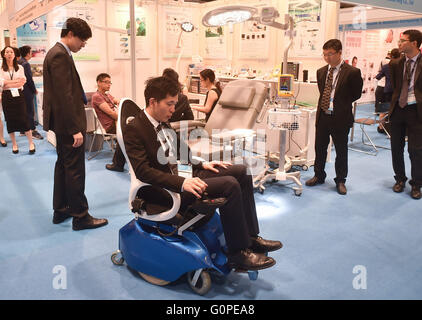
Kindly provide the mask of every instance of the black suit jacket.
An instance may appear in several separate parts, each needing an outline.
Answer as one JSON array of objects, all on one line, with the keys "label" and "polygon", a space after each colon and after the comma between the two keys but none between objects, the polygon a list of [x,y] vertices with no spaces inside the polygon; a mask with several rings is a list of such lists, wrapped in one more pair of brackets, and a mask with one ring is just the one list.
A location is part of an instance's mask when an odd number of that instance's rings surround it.
[{"label": "black suit jacket", "polygon": [[[353,102],[360,98],[362,93],[363,81],[361,75],[360,69],[353,67],[346,63],[344,63],[338,76],[333,103],[334,103],[334,113],[333,115],[336,126],[341,127],[352,127],[354,122],[353,115]],[[321,102],[326,81],[327,74],[329,69],[329,64],[317,70],[317,81],[320,94],[317,111],[316,120],[316,125],[318,125],[318,121],[321,113]]]},{"label": "black suit jacket", "polygon": [[48,52],[45,58],[43,66],[43,84],[44,88],[43,103],[43,127],[45,131],[52,130],[57,134],[66,135],[73,135],[77,133],[86,131],[86,118],[83,99],[83,91],[79,76],[72,58],[61,43],[56,43]]},{"label": "black suit jacket", "polygon": [[[406,60],[405,56],[390,62],[391,70],[391,76],[392,80],[393,92],[389,113],[390,115],[393,113],[394,109],[398,103],[400,96],[402,85],[403,83],[404,67]],[[422,73],[421,75],[422,67],[422,58],[420,58],[417,66],[416,67],[414,81],[414,90],[417,103],[417,110],[418,118],[419,122],[422,122]]]},{"label": "black suit jacket", "polygon": [[[181,193],[181,189],[185,178],[172,174],[170,168],[169,164],[161,164],[157,157],[161,145],[159,141],[154,127],[145,114],[145,111],[141,111],[127,126],[124,141],[126,152],[133,169],[137,178],[143,182],[158,187],[167,189],[174,192]],[[189,162],[191,155],[191,151],[183,140],[179,139],[179,144],[180,148],[177,148],[178,157],[180,160],[180,150],[188,150],[189,159],[181,159]],[[202,163],[192,165],[194,172],[202,167]]]},{"label": "black suit jacket", "polygon": [[188,100],[187,96],[181,93],[179,93],[178,97],[178,101],[175,107],[175,111],[172,116],[169,120],[169,122],[175,122],[185,120],[194,120],[194,116]]}]

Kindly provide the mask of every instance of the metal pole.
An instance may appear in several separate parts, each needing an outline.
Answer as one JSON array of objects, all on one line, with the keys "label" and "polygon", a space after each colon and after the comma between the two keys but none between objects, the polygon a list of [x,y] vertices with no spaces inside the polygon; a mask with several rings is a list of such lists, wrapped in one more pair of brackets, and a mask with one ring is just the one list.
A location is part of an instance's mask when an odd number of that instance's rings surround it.
[{"label": "metal pole", "polygon": [[[106,50],[106,67],[107,73],[110,73],[109,58],[109,43],[108,39],[109,35],[108,31],[105,31]],[[105,12],[104,10],[105,16],[105,26],[108,27],[108,12],[107,1],[105,1]]]},{"label": "metal pole", "polygon": [[136,102],[136,64],[135,66],[136,60],[136,49],[135,47],[136,43],[135,12],[135,0],[130,0],[130,45],[131,67],[131,88],[132,92],[131,96],[132,100]]}]

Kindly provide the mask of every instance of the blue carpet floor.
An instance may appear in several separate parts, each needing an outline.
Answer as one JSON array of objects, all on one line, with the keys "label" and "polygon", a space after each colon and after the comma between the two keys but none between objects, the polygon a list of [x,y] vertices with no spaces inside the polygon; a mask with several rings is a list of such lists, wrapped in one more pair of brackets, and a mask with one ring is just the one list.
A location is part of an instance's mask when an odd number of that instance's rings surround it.
[{"label": "blue carpet floor", "polygon": [[[272,268],[260,271],[257,281],[250,281],[245,274],[230,274],[225,280],[214,283],[209,293],[203,297],[194,294],[185,281],[181,280],[164,287],[149,284],[125,266],[114,266],[109,257],[118,247],[118,230],[133,218],[127,204],[130,179],[128,173],[108,172],[103,166],[111,161],[112,153],[106,149],[95,158],[86,162],[86,192],[92,216],[109,219],[109,226],[93,230],[71,231],[71,219],[60,225],[52,225],[52,201],[53,173],[56,156],[54,148],[45,140],[35,142],[37,150],[35,155],[28,155],[26,137],[17,137],[21,152],[17,155],[12,154],[10,138],[4,133],[9,146],[0,150],[0,299],[159,299],[168,300],[193,299],[422,299],[422,231],[422,202],[410,198],[408,184],[404,193],[396,194],[390,189],[394,183],[390,151],[381,149],[376,157],[349,150],[348,195],[340,196],[335,190],[333,162],[327,164],[327,179],[325,184],[313,188],[305,187],[300,197],[295,196],[291,185],[281,182],[269,184],[264,194],[255,193],[262,237],[282,240],[284,248],[272,254],[278,263]],[[367,129],[378,144],[389,146],[389,140],[371,127]],[[313,167],[300,173],[302,182],[313,176]],[[60,284],[66,289],[54,289],[59,274],[64,280]],[[361,107],[358,112],[369,114],[371,108]],[[355,141],[359,139],[360,129],[356,126]],[[408,156],[406,151],[406,166],[410,173]]]}]

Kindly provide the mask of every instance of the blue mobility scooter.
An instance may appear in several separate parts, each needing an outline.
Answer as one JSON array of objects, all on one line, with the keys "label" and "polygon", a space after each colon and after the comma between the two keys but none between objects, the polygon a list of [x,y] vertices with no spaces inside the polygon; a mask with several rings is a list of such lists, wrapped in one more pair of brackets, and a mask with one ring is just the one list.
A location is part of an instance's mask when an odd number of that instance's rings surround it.
[{"label": "blue mobility scooter", "polygon": [[[227,263],[227,258],[225,252],[225,241],[219,215],[215,210],[226,202],[225,198],[209,199],[206,195],[189,207],[183,212],[179,212],[181,200],[179,194],[167,190],[163,191],[163,203],[148,203],[138,196],[141,190],[148,192],[157,192],[157,189],[137,179],[126,153],[124,141],[126,126],[141,110],[134,102],[128,99],[123,99],[120,104],[117,128],[117,137],[119,145],[126,158],[130,173],[131,181],[129,196],[129,207],[135,215],[134,219],[120,229],[119,234],[119,249],[111,255],[111,260],[116,265],[123,265],[125,261],[129,267],[138,272],[141,277],[151,283],[158,285],[165,285],[178,279],[186,274],[187,280],[193,291],[200,295],[206,294],[211,287],[211,279],[210,272],[223,276],[229,274],[231,270]],[[248,272],[250,280],[257,280],[258,271],[234,270],[238,272]]]}]

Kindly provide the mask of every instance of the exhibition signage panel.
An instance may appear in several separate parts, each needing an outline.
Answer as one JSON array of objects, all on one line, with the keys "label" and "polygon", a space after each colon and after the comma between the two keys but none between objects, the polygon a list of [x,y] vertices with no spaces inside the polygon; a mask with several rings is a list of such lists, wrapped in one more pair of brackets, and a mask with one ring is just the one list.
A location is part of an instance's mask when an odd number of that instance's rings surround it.
[{"label": "exhibition signage panel", "polygon": [[30,21],[32,21],[41,16],[51,11],[57,7],[65,4],[73,0],[50,0],[48,1],[42,0],[40,1],[33,1],[17,13],[10,22],[10,26],[20,26]]},{"label": "exhibition signage panel", "polygon": [[351,1],[343,1],[348,2],[356,4],[368,5],[377,7],[384,8],[392,9],[402,11],[406,11],[414,13],[422,13],[422,0],[353,0]]},{"label": "exhibition signage panel", "polygon": [[295,27],[295,40],[290,52],[290,56],[295,57],[316,57],[320,58],[321,53],[319,49],[323,46],[324,40],[320,32],[322,28],[321,21],[321,0],[314,0],[311,2],[307,0],[289,0],[289,15],[293,18]]},{"label": "exhibition signage panel", "polygon": [[34,0],[22,9],[17,12],[9,21],[11,42],[11,45],[17,46],[17,33],[16,29],[24,24],[35,20],[45,14],[51,11],[55,8],[65,4],[73,0],[40,0],[36,1]]}]

